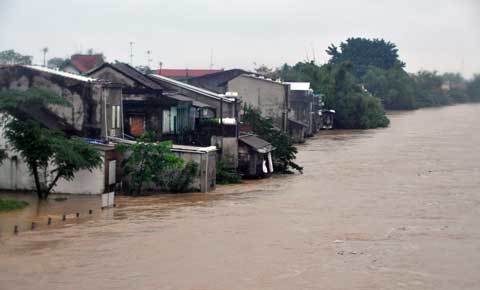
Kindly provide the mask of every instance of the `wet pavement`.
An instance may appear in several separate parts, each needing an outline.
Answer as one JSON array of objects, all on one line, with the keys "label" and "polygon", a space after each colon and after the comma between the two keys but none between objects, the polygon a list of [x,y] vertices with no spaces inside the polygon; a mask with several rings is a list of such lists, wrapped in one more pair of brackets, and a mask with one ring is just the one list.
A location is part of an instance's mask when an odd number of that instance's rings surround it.
[{"label": "wet pavement", "polygon": [[[117,208],[80,215],[78,220],[73,213],[79,211],[87,213],[88,209],[97,205],[95,198],[79,197],[43,205],[34,204],[20,212],[0,214],[0,289],[275,289],[480,289],[480,105],[460,105],[449,107],[391,114],[391,127],[379,130],[323,132],[299,147],[298,162],[305,167],[303,175],[277,176],[266,180],[250,181],[240,185],[222,186],[215,193],[117,199]],[[64,225],[59,219],[66,209],[73,214]],[[16,236],[11,234],[12,224],[22,224],[22,231]],[[42,225],[33,232],[27,229],[33,218]],[[55,216],[53,226],[46,226],[46,216]]]}]

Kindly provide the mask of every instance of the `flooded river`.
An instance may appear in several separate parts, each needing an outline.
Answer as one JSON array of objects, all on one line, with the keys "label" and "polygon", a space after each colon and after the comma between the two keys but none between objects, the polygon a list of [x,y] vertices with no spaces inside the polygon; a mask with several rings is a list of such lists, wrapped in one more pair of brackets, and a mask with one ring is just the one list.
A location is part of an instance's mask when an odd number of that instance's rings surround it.
[{"label": "flooded river", "polygon": [[183,289],[187,290],[236,289],[480,289],[480,105],[460,105],[449,107],[391,114],[391,128],[365,131],[332,131],[321,134],[299,147],[298,161],[305,167],[304,174],[250,182],[240,185],[220,187],[214,194],[120,199],[116,208],[84,215],[91,204],[81,205],[82,213],[79,219],[69,218],[65,225],[58,222],[62,209],[35,207],[24,210],[23,214],[0,214],[0,227],[10,227],[17,219],[34,218],[43,224],[46,214],[56,217],[51,228],[40,226],[34,231],[23,231],[17,236],[5,233],[0,238],[0,289]]}]

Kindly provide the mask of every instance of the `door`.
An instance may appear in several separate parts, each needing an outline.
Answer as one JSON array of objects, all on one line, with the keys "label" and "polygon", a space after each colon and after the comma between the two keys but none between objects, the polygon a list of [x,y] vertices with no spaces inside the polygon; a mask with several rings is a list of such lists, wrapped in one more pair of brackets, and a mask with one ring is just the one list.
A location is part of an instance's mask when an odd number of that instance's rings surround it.
[{"label": "door", "polygon": [[129,118],[130,135],[137,137],[141,136],[144,133],[145,129],[145,117],[142,115],[130,115]]}]

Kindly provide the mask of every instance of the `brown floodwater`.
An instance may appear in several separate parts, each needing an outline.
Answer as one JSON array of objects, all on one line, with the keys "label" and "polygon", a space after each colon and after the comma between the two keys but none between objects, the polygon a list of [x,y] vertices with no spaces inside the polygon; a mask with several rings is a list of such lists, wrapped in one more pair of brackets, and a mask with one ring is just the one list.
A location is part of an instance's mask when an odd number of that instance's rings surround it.
[{"label": "brown floodwater", "polygon": [[[99,204],[95,198],[81,197],[44,204],[34,203],[23,211],[0,214],[0,289],[184,289],[188,290],[231,289],[480,289],[480,105],[459,105],[450,107],[391,113],[391,127],[379,130],[323,132],[299,147],[298,162],[305,167],[303,175],[280,176],[238,185],[220,187],[215,193],[138,198],[119,198],[118,207],[102,211],[95,209],[92,215],[84,213]],[[17,237],[11,234],[13,224],[22,224],[22,229]],[[33,218],[40,224],[35,231],[27,230]],[[66,210],[71,213],[65,223],[59,219]],[[53,226],[45,226],[47,216],[54,216]],[[78,220],[74,215],[77,210],[82,212]]]}]

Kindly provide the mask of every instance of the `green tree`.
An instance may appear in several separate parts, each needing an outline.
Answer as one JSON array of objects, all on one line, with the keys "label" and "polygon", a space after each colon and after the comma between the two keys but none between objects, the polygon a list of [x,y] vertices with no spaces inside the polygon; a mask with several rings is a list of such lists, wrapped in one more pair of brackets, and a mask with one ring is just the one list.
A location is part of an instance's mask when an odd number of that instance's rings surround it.
[{"label": "green tree", "polygon": [[361,81],[365,86],[368,91],[381,100],[385,108],[390,109],[412,109],[416,108],[415,95],[413,87],[414,86],[413,81],[407,73],[401,67],[395,66],[387,70],[382,69],[374,66],[368,66],[366,73],[362,78]]},{"label": "green tree", "polygon": [[358,84],[354,76],[350,71],[352,66],[348,62],[340,65],[326,65],[322,67],[321,80],[321,93],[326,96],[324,101],[327,108],[336,110],[335,121],[336,127],[348,129],[365,129],[381,127],[388,127],[389,121],[385,114],[383,107],[379,100],[366,91],[363,87]]},{"label": "green tree", "polygon": [[82,140],[76,137],[68,138],[60,131],[48,129],[43,127],[26,113],[31,106],[41,106],[45,107],[49,104],[67,105],[65,100],[48,91],[37,89],[31,89],[26,91],[8,90],[0,91],[0,111],[5,113],[2,118],[2,123],[6,139],[15,151],[19,152],[34,177],[37,194],[40,199],[47,199],[50,193],[60,179],[72,180],[76,172],[83,169],[92,171],[103,163],[98,151]]},{"label": "green tree", "polygon": [[252,129],[254,133],[270,143],[276,148],[272,153],[272,159],[275,171],[285,173],[290,173],[292,168],[302,173],[303,167],[294,162],[296,157],[297,149],[292,143],[289,136],[285,133],[277,129],[273,125],[273,121],[269,118],[262,117],[260,111],[246,105],[243,110],[242,121],[245,124],[249,125]]},{"label": "green tree", "polygon": [[480,101],[480,74],[476,74],[471,81],[468,82],[467,87],[467,93],[471,101],[478,102]]},{"label": "green tree", "polygon": [[47,66],[51,68],[59,68],[67,61],[64,58],[56,57],[49,59],[47,63]]},{"label": "green tree", "polygon": [[12,50],[6,50],[0,52],[0,64],[7,65],[16,65],[14,64],[31,65],[33,56],[23,55]]},{"label": "green tree", "polygon": [[443,80],[441,76],[436,72],[424,71],[420,71],[414,75],[413,74],[414,87],[416,102],[419,107],[426,107],[446,105],[451,103],[451,101],[446,93],[442,89]]},{"label": "green tree", "polygon": [[327,54],[331,56],[329,63],[338,65],[345,62],[351,62],[353,67],[352,72],[357,78],[362,78],[366,73],[369,66],[374,66],[386,70],[390,69],[396,66],[402,68],[406,65],[406,64],[399,60],[398,49],[394,43],[386,41],[382,39],[352,38],[348,38],[346,41],[341,43],[339,48],[333,44],[326,50]]}]

